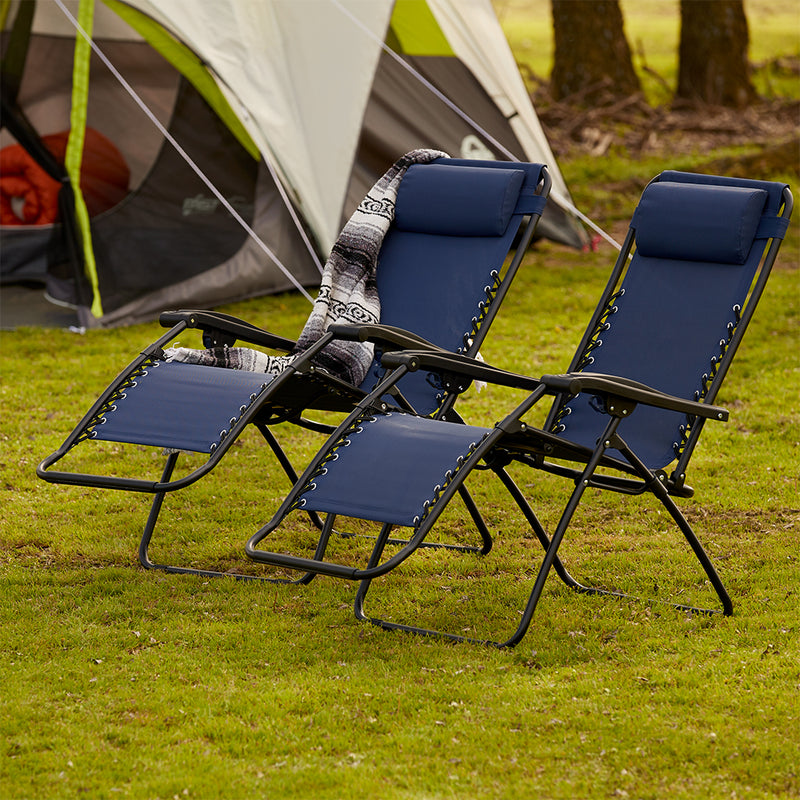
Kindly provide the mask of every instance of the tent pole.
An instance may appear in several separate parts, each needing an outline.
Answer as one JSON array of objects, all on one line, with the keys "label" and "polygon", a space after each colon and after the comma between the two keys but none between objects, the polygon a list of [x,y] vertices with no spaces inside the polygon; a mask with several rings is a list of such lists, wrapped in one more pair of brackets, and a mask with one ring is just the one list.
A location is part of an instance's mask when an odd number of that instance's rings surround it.
[{"label": "tent pole", "polygon": [[[88,278],[92,291],[91,312],[96,319],[102,317],[103,312],[96,267],[92,245],[91,230],[88,211],[81,190],[80,183],[88,104],[90,50],[83,37],[77,36],[75,43],[72,82],[70,129],[65,158],[65,167],[72,189],[73,203],[65,205],[65,212],[71,204],[77,225],[82,253],[81,263],[82,275],[76,275],[76,288],[81,306],[85,304],[82,294],[82,279]],[[93,25],[94,9],[94,0],[80,0],[78,26],[90,36]],[[56,0],[60,5],[62,0]]]},{"label": "tent pole", "polygon": [[[158,129],[159,131],[203,182],[219,201],[300,293],[313,305],[314,300],[305,288],[244,219],[162,124],[130,85],[64,5],[62,0],[53,0],[77,30],[79,36],[98,56],[131,97]],[[81,0],[81,8],[84,2],[93,2],[93,0]]]}]

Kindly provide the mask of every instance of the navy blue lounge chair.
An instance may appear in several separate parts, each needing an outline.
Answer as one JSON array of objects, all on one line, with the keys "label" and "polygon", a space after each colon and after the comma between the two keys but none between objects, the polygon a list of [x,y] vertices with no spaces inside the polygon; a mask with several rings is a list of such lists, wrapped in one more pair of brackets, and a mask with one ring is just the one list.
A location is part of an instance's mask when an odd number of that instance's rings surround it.
[{"label": "navy blue lounge chair", "polygon": [[[246,552],[253,560],[360,582],[355,603],[356,616],[382,627],[432,635],[435,631],[370,615],[364,607],[371,582],[394,569],[418,548],[474,467],[494,471],[522,512],[546,552],[513,634],[487,643],[511,647],[525,635],[551,567],[573,589],[585,593],[618,595],[616,591],[582,585],[568,573],[557,551],[588,486],[632,495],[648,493],[660,501],[691,547],[722,606],[712,613],[732,614],[732,603],[712,563],[674,500],[694,493],[686,482],[688,465],[706,419],[727,420],[728,412],[713,403],[762,293],[788,223],[793,198],[786,185],[665,171],[647,186],[636,209],[620,256],[567,372],[533,379],[432,349],[386,353],[382,363],[394,370],[384,383],[347,418],[310,465],[272,520],[247,541]],[[380,399],[393,383],[418,370],[440,372],[453,384],[473,379],[529,391],[525,400],[493,427],[466,426],[384,409]],[[513,462],[548,472],[576,484],[552,533],[547,531],[506,469]],[[368,520],[378,528],[374,549],[364,566],[326,562],[325,533],[333,529],[337,515]],[[266,550],[269,537],[292,511],[301,509],[327,515],[321,545],[311,558]],[[548,395],[554,401],[542,428],[527,424],[525,415]],[[410,529],[407,545],[386,549],[394,528]],[[679,603],[679,607],[709,613],[713,611]],[[460,634],[440,633],[454,640],[465,640]]]},{"label": "navy blue lounge chair", "polygon": [[[140,541],[139,556],[142,566],[180,573],[219,575],[219,570],[154,563],[148,549],[166,494],[190,485],[213,470],[248,425],[256,425],[292,482],[298,478],[290,461],[270,428],[283,421],[329,435],[335,428],[305,415],[317,411],[350,412],[384,376],[379,354],[395,347],[437,346],[472,358],[480,347],[531,242],[552,184],[546,166],[538,164],[448,159],[410,166],[399,188],[394,222],[382,242],[377,278],[381,307],[381,325],[358,329],[355,336],[376,344],[376,357],[363,383],[357,387],[314,366],[311,359],[334,338],[329,332],[288,369],[277,376],[164,360],[164,348],[189,329],[199,329],[206,347],[239,343],[290,352],[296,343],[224,314],[205,311],[165,312],[160,323],[171,329],[139,355],[109,386],[55,453],[43,460],[36,471],[45,481],[154,494],[152,507]],[[168,450],[162,473],[148,478],[121,476],[116,461],[103,476],[61,467],[70,463],[79,444],[82,450],[104,440]],[[453,407],[457,394],[435,375],[413,374],[391,388],[387,402],[418,414],[458,419]],[[208,455],[200,466],[178,476],[176,467],[183,451]],[[461,494],[488,550],[492,539],[466,490]]]}]

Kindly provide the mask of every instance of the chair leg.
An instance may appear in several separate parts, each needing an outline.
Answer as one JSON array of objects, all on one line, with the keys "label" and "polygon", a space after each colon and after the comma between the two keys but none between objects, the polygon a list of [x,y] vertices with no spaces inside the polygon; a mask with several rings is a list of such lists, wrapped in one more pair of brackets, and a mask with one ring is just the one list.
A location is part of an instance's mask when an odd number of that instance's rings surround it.
[{"label": "chair leg", "polygon": [[[386,630],[402,630],[421,635],[440,637],[453,641],[486,644],[500,648],[513,647],[521,641],[529,627],[550,570],[557,563],[560,577],[579,586],[566,571],[558,558],[557,552],[591,477],[600,461],[607,446],[601,443],[611,440],[619,423],[619,418],[612,418],[599,444],[576,483],[552,537],[548,538],[532,511],[525,515],[545,548],[545,554],[516,630],[506,641],[484,640],[391,622],[367,615],[364,609],[364,601],[372,580],[366,579],[361,581],[356,597],[354,610],[357,619],[367,621]],[[528,505],[515,486],[515,491],[512,496],[523,501],[522,511]],[[508,475],[503,485],[509,486],[514,483]]]},{"label": "chair leg", "polygon": [[[167,571],[171,571],[175,568],[155,563],[149,557],[149,547],[167,492],[158,492],[154,496],[149,515],[143,531],[138,550],[138,558],[141,565],[147,569],[159,569]],[[161,482],[168,482],[171,478],[180,453],[175,452],[168,455],[161,477]]]},{"label": "chair leg", "polygon": [[[722,605],[722,609],[712,609],[667,601],[651,600],[647,602],[663,604],[679,610],[708,615],[721,614],[729,617],[733,612],[732,601],[707,553],[702,546],[692,528],[664,485],[658,478],[630,449],[621,438],[616,437],[615,446],[638,472],[644,483],[646,491],[651,492],[663,505],[679,528],[698,560],[715,591]],[[625,593],[585,586],[575,581],[574,589],[584,594],[607,595],[629,599],[641,599]]]},{"label": "chair leg", "polygon": [[[655,476],[651,476],[649,488],[665,507],[680,529],[699,561],[722,603],[722,609],[710,609],[684,604],[652,600],[648,602],[661,602],[676,609],[709,615],[721,613],[726,616],[732,614],[732,602],[713,565],[688,522],[664,486]],[[547,533],[541,525],[524,496],[508,475],[503,476],[498,472],[499,476],[514,500],[522,511],[546,551],[550,543]],[[568,587],[581,594],[610,596],[625,599],[643,599],[625,593],[584,585],[569,574],[560,558],[556,557],[553,562],[554,570]]]},{"label": "chair leg", "polygon": [[733,614],[733,603],[706,551],[702,546],[692,528],[679,508],[662,483],[656,479],[651,490],[664,506],[680,529],[702,567],[722,604],[722,609],[707,609],[677,604],[670,604],[679,609],[707,614],[722,613],[725,617]]},{"label": "chair leg", "polygon": [[[241,574],[163,564],[152,561],[149,555],[149,548],[167,492],[158,492],[154,496],[150,512],[141,537],[138,550],[138,559],[143,568],[163,571],[172,574],[186,574],[204,577],[227,577],[242,581],[256,581],[273,583],[307,584],[315,575],[306,575],[296,580],[273,578],[266,576]],[[165,483],[169,481],[177,464],[179,453],[172,453],[168,455],[162,475],[161,481]]]},{"label": "chair leg", "polygon": [[[297,473],[277,439],[268,426],[262,423],[256,423],[256,426],[267,443],[268,443],[280,465],[289,479],[291,486],[298,482],[298,477]],[[321,530],[323,526],[322,518],[315,512],[308,512],[308,515],[315,527]]]},{"label": "chair leg", "polygon": [[[366,578],[359,583],[354,604],[354,611],[356,619],[360,621],[367,621],[385,630],[398,630],[422,635],[441,636],[456,641],[472,641],[467,638],[426,629],[387,621],[379,618],[367,616],[364,609],[364,601],[373,578]],[[373,569],[379,562],[386,545],[394,541],[389,537],[393,526],[385,523],[377,537],[366,569]]]},{"label": "chair leg", "polygon": [[463,502],[482,538],[483,545],[479,552],[483,555],[487,555],[491,550],[493,545],[493,539],[484,520],[477,507],[472,497],[464,485],[459,486],[459,493]]},{"label": "chair leg", "polygon": [[[524,495],[506,470],[501,467],[494,470],[510,495],[515,502],[546,552],[550,545],[550,538]],[[555,557],[553,565],[556,573],[568,587],[578,589],[582,585],[572,577],[563,564],[560,557]]]},{"label": "chair leg", "polygon": [[[319,561],[323,560],[331,535],[334,531],[334,526],[336,518],[336,514],[328,514],[325,519],[314,555],[314,559]],[[316,577],[318,573],[312,572],[307,572],[299,578],[293,580],[285,579],[284,583],[299,585],[307,585]]]}]

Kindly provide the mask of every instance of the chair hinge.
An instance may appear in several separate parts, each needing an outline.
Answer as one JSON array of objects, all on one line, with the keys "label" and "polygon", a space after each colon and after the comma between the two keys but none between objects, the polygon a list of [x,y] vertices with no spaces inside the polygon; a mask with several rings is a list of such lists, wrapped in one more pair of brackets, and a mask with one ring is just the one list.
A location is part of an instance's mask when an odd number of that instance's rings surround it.
[{"label": "chair hinge", "polygon": [[513,418],[499,421],[493,426],[509,434],[525,433],[528,428],[527,424],[518,419]]},{"label": "chair hinge", "polygon": [[638,404],[636,401],[619,396],[609,395],[604,397],[596,394],[592,399],[592,405],[598,410],[611,416],[622,418],[629,417]]},{"label": "chair hinge", "polygon": [[668,477],[664,471],[657,471],[657,476],[667,488],[669,494],[676,496],[688,498],[694,496],[694,489],[686,484],[686,477],[685,473],[679,473],[675,471]]},{"label": "chair hinge", "polygon": [[508,451],[498,448],[492,448],[484,457],[484,463],[476,465],[475,469],[480,470],[496,470],[503,469],[511,464],[515,460]]},{"label": "chair hinge", "polygon": [[236,335],[212,328],[202,330],[202,343],[205,348],[210,349],[221,347],[231,347],[236,343],[237,339]]},{"label": "chair hinge", "polygon": [[440,372],[440,388],[449,393],[460,394],[464,392],[470,387],[472,380],[456,373],[446,372]]},{"label": "chair hinge", "polygon": [[626,446],[624,442],[615,432],[602,443],[606,449],[620,449]]}]

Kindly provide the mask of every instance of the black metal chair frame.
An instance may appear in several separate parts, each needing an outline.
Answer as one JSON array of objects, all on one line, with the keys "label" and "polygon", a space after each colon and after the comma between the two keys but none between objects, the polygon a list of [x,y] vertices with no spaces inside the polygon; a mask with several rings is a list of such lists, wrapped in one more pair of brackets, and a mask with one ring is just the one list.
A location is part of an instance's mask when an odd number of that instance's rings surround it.
[{"label": "black metal chair frame", "polygon": [[[271,521],[248,540],[246,554],[258,562],[360,582],[354,606],[356,618],[382,628],[504,647],[515,646],[527,632],[551,568],[568,587],[583,594],[629,597],[623,593],[582,584],[569,573],[557,553],[586,488],[594,487],[630,495],[649,493],[667,510],[698,560],[721,605],[713,609],[677,603],[668,605],[694,613],[731,615],[733,603],[703,546],[673,498],[690,498],[694,492],[686,483],[687,467],[706,420],[727,421],[729,412],[713,404],[761,296],[781,243],[777,235],[769,242],[737,323],[707,379],[702,401],[675,397],[625,378],[579,371],[590,352],[627,267],[634,242],[634,230],[629,232],[606,288],[566,374],[543,376],[537,380],[431,348],[386,353],[381,362],[392,371],[382,385],[365,398],[330,438],[326,447],[315,457]],[[451,382],[465,384],[474,379],[531,392],[528,397],[480,440],[443,487],[402,548],[382,561],[384,550],[391,540],[392,525],[383,524],[365,568],[358,568],[324,561],[328,535],[335,524],[335,515],[329,514],[313,558],[266,551],[261,546],[289,512],[302,508],[302,495],[349,434],[371,416],[387,412],[380,399],[406,372],[420,369],[438,371]],[[366,612],[365,602],[372,580],[390,572],[419,548],[452,498],[460,491],[472,469],[489,469],[497,475],[523,514],[545,553],[516,630],[504,640],[481,640],[381,619]],[[689,424],[672,474],[648,468],[616,430],[642,404],[686,414]],[[514,461],[572,480],[576,484],[551,535],[505,468]],[[584,393],[600,399],[609,420],[594,449],[576,445],[549,431],[565,401]],[[522,418],[545,396],[555,397],[547,421],[541,430],[529,427]],[[786,188],[780,218],[786,224],[792,210],[792,195]],[[609,455],[613,449],[623,457]]]},{"label": "black metal chair frame", "polygon": [[[138,560],[143,567],[173,573],[283,583],[307,583],[317,575],[313,571],[296,580],[153,562],[148,551],[167,494],[188,487],[212,471],[247,427],[254,424],[270,448],[291,483],[298,481],[297,471],[270,428],[283,421],[313,432],[330,435],[336,427],[302,416],[309,411],[349,412],[368,395],[361,389],[314,366],[313,357],[335,338],[371,341],[379,352],[420,347],[439,349],[415,333],[388,325],[332,326],[323,337],[299,356],[288,369],[276,376],[232,424],[228,432],[204,464],[185,475],[173,478],[181,453],[169,452],[158,480],[90,474],[52,469],[75,447],[92,436],[92,430],[103,413],[139,373],[165,357],[164,349],[187,329],[200,330],[204,347],[230,346],[238,342],[290,353],[296,342],[224,313],[202,310],[180,310],[161,313],[159,322],[170,330],[146,348],[109,385],[61,445],[37,466],[37,475],[46,482],[154,494],[138,548]],[[485,298],[465,340],[463,354],[470,359],[478,353],[533,240],[540,213],[528,215],[517,236],[514,253],[504,270],[494,270],[494,285],[485,287]],[[425,543],[425,547],[441,547],[469,552],[489,553],[493,539],[467,488],[459,493],[482,541],[479,546]],[[464,386],[442,384],[443,396],[435,415],[457,422],[461,420],[453,407]],[[393,383],[386,392],[398,409],[414,412],[413,406]],[[553,180],[544,166],[535,194],[546,199]],[[318,515],[311,513],[310,518],[326,540],[331,536]],[[353,534],[338,530],[336,534],[347,537]]]}]

